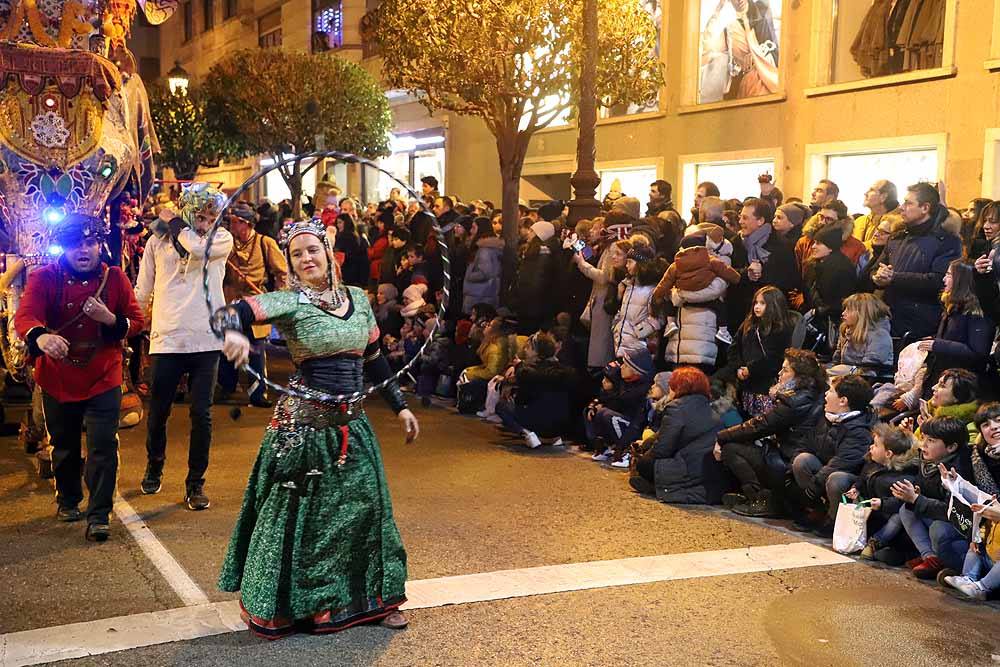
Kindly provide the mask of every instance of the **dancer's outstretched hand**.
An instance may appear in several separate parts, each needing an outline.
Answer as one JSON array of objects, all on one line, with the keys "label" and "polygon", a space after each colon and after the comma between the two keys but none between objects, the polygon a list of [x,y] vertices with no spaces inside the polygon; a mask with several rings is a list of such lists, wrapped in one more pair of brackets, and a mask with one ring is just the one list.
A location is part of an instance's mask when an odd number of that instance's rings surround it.
[{"label": "dancer's outstretched hand", "polygon": [[408,409],[403,409],[397,415],[404,428],[406,435],[406,442],[409,444],[415,441],[419,435],[419,426],[416,416]]},{"label": "dancer's outstretched hand", "polygon": [[250,343],[248,338],[241,333],[231,330],[226,330],[225,335],[222,352],[225,357],[238,368],[247,362],[250,350]]}]

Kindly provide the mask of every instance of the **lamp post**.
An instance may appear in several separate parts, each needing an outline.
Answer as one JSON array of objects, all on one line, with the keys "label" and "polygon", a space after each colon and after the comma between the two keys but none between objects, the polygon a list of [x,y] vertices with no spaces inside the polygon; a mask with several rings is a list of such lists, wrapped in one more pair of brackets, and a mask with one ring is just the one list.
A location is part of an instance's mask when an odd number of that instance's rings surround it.
[{"label": "lamp post", "polygon": [[596,147],[595,142],[597,111],[596,78],[597,62],[597,0],[583,0],[583,49],[580,82],[580,96],[578,116],[577,168],[570,180],[573,189],[574,197],[569,203],[569,223],[572,225],[583,219],[593,218],[600,210],[601,204],[596,198],[600,177],[595,168]]},{"label": "lamp post", "polygon": [[175,65],[167,74],[167,81],[170,92],[174,95],[186,95],[188,90],[189,80],[189,76],[186,70],[180,64],[179,59]]}]

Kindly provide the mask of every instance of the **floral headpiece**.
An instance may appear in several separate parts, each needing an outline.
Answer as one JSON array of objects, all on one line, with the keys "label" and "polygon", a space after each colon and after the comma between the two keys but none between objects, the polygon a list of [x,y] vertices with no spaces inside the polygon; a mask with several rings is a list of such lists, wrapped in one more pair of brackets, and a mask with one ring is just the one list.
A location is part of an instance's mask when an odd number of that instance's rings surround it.
[{"label": "floral headpiece", "polygon": [[214,221],[225,204],[226,196],[216,188],[204,182],[194,182],[182,188],[182,193],[178,201],[181,218],[189,225],[193,227],[196,215],[201,214]]},{"label": "floral headpiece", "polygon": [[326,243],[327,242],[326,227],[319,217],[315,217],[311,219],[293,222],[285,225],[281,230],[279,237],[279,243],[282,249],[287,249],[294,237],[306,233],[314,235]]}]

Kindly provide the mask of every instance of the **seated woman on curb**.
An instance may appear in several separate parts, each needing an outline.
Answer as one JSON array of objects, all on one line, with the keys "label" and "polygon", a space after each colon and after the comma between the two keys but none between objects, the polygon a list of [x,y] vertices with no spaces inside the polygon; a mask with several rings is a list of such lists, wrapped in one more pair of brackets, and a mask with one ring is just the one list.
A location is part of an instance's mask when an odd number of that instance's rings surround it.
[{"label": "seated woman on curb", "polygon": [[[762,517],[779,515],[781,504],[776,494],[783,488],[785,473],[793,457],[805,448],[823,412],[824,396],[827,386],[827,374],[812,351],[793,349],[786,350],[777,382],[769,392],[774,405],[769,410],[738,425],[724,430],[718,434],[715,455],[738,480],[742,493],[728,495],[724,502],[740,515]],[[757,442],[766,438],[769,444],[762,446]]]},{"label": "seated woman on curb", "polygon": [[710,406],[710,386],[708,378],[703,372],[692,367],[680,367],[670,375],[668,399],[659,428],[654,438],[647,441],[645,447],[640,446],[633,456],[634,462],[629,482],[633,489],[641,493],[654,494],[662,502],[682,504],[716,504],[720,502],[723,490],[723,478],[721,466],[713,459],[711,452],[720,424]]}]

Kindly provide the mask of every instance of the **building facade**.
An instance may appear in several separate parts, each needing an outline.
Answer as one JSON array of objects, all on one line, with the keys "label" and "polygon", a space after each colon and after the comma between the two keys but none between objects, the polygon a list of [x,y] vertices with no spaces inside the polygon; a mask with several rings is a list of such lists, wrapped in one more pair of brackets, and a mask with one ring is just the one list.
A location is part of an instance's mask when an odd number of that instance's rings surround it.
[{"label": "building facade", "polygon": [[[1000,197],[1000,0],[657,0],[640,0],[658,23],[666,83],[654,108],[618,109],[603,113],[597,129],[597,166],[602,175],[601,197],[617,179],[624,192],[644,198],[650,181],[661,177],[673,183],[675,204],[685,211],[700,180],[715,180],[728,197],[755,194],[758,174],[769,173],[786,196],[807,196],[816,180],[830,178],[838,183],[851,210],[859,210],[864,192],[874,179],[886,176],[901,186],[918,180],[945,181],[950,206],[963,206],[971,196]],[[168,69],[176,58],[197,78],[228,50],[256,45],[298,49],[332,47],[378,74],[379,58],[361,39],[359,26],[374,1],[354,0],[328,5],[291,0],[283,4],[243,0],[196,0],[181,4],[181,20],[173,19],[161,28],[161,68]],[[402,92],[389,91],[395,119],[393,154],[381,164],[404,181],[428,174],[439,176],[445,192],[500,201],[500,178],[494,140],[480,120],[443,113],[430,116],[416,100]],[[575,168],[576,126],[570,119],[536,134],[525,162],[521,197],[530,200],[570,197],[569,176]],[[385,196],[392,183],[379,175],[347,173],[347,191],[369,200]],[[333,6],[340,34],[332,36],[318,19]],[[243,173],[225,164],[217,175],[232,184]],[[233,4],[235,10],[228,19],[220,3]],[[215,24],[205,28],[209,7]]]}]

